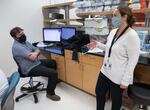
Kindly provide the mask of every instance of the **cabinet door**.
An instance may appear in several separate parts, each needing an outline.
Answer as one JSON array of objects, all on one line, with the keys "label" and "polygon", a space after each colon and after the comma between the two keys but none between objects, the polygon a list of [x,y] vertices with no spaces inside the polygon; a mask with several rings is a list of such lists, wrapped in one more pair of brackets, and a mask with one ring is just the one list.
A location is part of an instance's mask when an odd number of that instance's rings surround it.
[{"label": "cabinet door", "polygon": [[81,63],[68,59],[66,59],[66,79],[67,83],[71,84],[72,85],[81,89],[82,89],[82,67]]},{"label": "cabinet door", "polygon": [[97,81],[98,76],[100,71],[100,67],[92,66],[94,65],[83,64],[83,90],[93,95],[95,95],[95,89]]},{"label": "cabinet door", "polygon": [[135,69],[134,74],[135,81],[138,82],[149,84],[150,84],[150,67],[145,65],[138,64]]},{"label": "cabinet door", "polygon": [[57,66],[58,78],[61,80],[66,81],[66,74],[65,70],[66,72],[65,67],[65,63],[64,56],[59,55],[51,53],[51,59],[53,59],[57,62]]}]

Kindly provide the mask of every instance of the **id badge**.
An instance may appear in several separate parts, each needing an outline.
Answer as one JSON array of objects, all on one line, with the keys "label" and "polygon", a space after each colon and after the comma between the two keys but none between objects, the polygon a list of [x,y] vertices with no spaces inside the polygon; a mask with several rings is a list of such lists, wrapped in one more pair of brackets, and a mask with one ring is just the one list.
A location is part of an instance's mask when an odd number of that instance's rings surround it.
[{"label": "id badge", "polygon": [[109,61],[109,60],[108,58],[104,64],[105,69],[110,70],[111,70],[111,65]]}]

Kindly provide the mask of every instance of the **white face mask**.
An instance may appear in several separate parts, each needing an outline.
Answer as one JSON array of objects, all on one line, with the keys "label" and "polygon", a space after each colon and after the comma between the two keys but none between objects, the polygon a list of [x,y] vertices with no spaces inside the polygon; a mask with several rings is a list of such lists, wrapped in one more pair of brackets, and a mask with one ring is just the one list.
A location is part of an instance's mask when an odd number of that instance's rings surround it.
[{"label": "white face mask", "polygon": [[112,20],[112,25],[117,28],[120,26],[121,22],[121,17],[113,17]]}]

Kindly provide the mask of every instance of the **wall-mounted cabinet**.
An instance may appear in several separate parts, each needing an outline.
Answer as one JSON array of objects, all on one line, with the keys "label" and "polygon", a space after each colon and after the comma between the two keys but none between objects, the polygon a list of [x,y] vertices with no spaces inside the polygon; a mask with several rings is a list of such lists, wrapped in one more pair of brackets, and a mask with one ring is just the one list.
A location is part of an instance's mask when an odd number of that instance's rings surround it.
[{"label": "wall-mounted cabinet", "polygon": [[[57,23],[58,22],[62,23],[66,25],[66,24],[69,25],[70,23],[70,21],[77,21],[81,22],[84,20],[77,18],[70,19],[69,14],[70,16],[70,9],[74,8],[73,3],[75,2],[69,2],[65,3],[57,4],[44,6],[42,7],[43,17],[43,21],[44,27],[50,27],[52,23]],[[59,13],[60,9],[63,9],[65,13],[64,15],[64,19],[51,20],[49,16],[51,16],[48,14],[53,13]]]}]

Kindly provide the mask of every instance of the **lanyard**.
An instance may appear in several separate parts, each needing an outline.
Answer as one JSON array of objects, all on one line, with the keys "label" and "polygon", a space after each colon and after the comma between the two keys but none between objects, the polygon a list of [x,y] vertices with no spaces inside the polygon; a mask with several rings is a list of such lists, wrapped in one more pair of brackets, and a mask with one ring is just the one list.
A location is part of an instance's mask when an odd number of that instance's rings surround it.
[{"label": "lanyard", "polygon": [[111,46],[110,46],[108,54],[108,58],[110,58],[111,52],[112,51],[112,47],[117,40],[124,34],[129,27],[129,24],[121,33],[116,39],[116,37],[118,30],[116,32],[116,34],[115,34],[111,43]]}]

